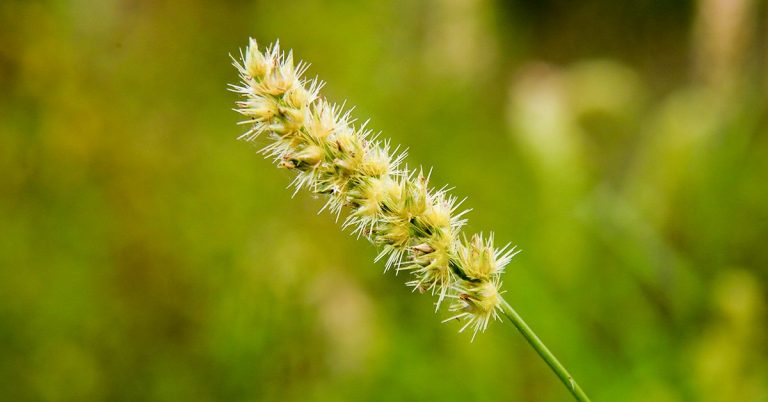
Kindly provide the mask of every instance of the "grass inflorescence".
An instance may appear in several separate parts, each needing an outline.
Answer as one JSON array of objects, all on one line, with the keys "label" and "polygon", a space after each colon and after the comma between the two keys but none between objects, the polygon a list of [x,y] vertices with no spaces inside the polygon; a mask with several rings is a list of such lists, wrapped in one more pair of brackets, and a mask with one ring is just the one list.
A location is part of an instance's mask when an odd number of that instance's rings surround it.
[{"label": "grass inflorescence", "polygon": [[292,184],[296,192],[303,188],[326,198],[325,208],[338,217],[346,210],[343,226],[359,237],[365,237],[381,250],[376,259],[385,261],[385,270],[405,271],[410,275],[407,285],[418,291],[436,296],[436,310],[449,300],[448,308],[453,314],[444,321],[459,320],[464,322],[460,331],[471,328],[474,335],[485,330],[492,319],[500,319],[503,303],[500,277],[517,250],[509,245],[496,249],[493,235],[465,235],[461,232],[467,210],[459,210],[461,202],[444,187],[436,189],[429,186],[429,172],[404,165],[405,153],[362,124],[356,124],[348,109],[331,103],[319,95],[324,83],[316,79],[303,78],[309,64],[294,61],[292,52],[282,52],[278,42],[261,50],[252,38],[247,48],[234,63],[239,72],[241,82],[230,87],[240,95],[236,110],[247,118],[242,123],[248,130],[239,138],[250,141],[266,137],[267,144],[260,150],[280,167],[296,172]]}]

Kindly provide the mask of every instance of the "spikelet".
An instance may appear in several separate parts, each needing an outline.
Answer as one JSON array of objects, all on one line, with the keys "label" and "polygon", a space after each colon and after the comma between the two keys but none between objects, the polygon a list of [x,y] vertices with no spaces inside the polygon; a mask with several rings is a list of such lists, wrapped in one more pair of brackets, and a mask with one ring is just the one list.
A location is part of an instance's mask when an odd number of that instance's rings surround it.
[{"label": "spikelet", "polygon": [[241,96],[235,110],[247,118],[240,123],[249,127],[240,138],[250,142],[265,136],[267,144],[260,151],[279,166],[297,172],[292,183],[296,193],[303,188],[327,198],[324,207],[339,218],[343,210],[349,210],[342,224],[358,237],[365,237],[381,250],[375,260],[385,260],[385,270],[393,269],[409,273],[408,285],[416,290],[437,295],[436,310],[448,299],[453,300],[449,308],[454,314],[449,320],[464,320],[461,331],[471,327],[473,336],[486,329],[490,319],[498,319],[501,306],[501,274],[516,252],[508,247],[494,249],[493,236],[475,235],[468,239],[461,232],[467,210],[459,210],[461,203],[444,188],[437,190],[429,188],[429,173],[402,165],[407,153],[381,140],[363,124],[356,126],[350,112],[319,97],[322,81],[302,78],[309,65],[302,62],[294,64],[292,52],[284,53],[278,43],[261,50],[252,38],[248,46],[234,62],[240,76],[240,83],[230,88]]}]

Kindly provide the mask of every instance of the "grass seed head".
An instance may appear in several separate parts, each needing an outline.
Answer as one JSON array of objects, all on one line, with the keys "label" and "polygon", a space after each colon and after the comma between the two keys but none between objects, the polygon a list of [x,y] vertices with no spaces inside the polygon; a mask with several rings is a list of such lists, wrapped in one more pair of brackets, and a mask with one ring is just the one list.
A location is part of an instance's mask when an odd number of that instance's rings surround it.
[{"label": "grass seed head", "polygon": [[501,304],[500,275],[516,251],[507,247],[495,249],[492,236],[474,235],[468,240],[460,234],[467,210],[459,211],[460,202],[445,189],[434,190],[429,187],[429,174],[403,165],[405,153],[378,139],[364,124],[355,126],[349,110],[330,103],[318,95],[323,82],[303,78],[308,64],[295,63],[292,52],[284,53],[277,42],[261,51],[255,39],[251,39],[247,48],[234,63],[242,81],[230,88],[242,97],[235,110],[246,118],[242,123],[250,128],[239,138],[249,141],[267,137],[261,152],[279,166],[297,172],[293,182],[296,191],[305,188],[326,198],[325,208],[339,217],[344,209],[350,211],[342,224],[356,235],[364,237],[381,249],[377,259],[385,259],[385,269],[394,268],[412,275],[406,284],[421,292],[436,295],[438,309],[444,300],[452,300],[449,310],[455,314],[446,321],[455,319],[464,321],[461,331],[471,327],[475,335],[484,330],[493,318],[497,318]]}]

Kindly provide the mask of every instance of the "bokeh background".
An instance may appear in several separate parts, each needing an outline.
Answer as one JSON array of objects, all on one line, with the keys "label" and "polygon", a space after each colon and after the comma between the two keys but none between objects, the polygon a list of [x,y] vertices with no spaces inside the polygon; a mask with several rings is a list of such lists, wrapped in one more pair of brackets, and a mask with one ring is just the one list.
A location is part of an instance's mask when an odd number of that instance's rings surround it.
[{"label": "bokeh background", "polygon": [[315,214],[323,202],[303,193],[292,199],[285,189],[291,178],[257,155],[255,146],[234,140],[240,133],[227,84],[237,80],[229,59],[252,35],[265,45],[278,38],[328,83],[323,93],[332,100],[357,105],[354,114],[410,150],[408,162],[434,168],[434,183],[453,185],[471,209],[469,232],[494,230],[500,242],[510,241],[524,249],[505,274],[506,296],[596,401],[768,401],[768,119],[768,5],[760,0],[613,1],[397,0],[393,1],[3,0],[0,4],[0,401],[563,401],[571,396],[510,324],[498,322],[474,342],[433,312],[433,299],[409,292],[404,276],[384,275],[373,247],[340,231],[332,216]]}]

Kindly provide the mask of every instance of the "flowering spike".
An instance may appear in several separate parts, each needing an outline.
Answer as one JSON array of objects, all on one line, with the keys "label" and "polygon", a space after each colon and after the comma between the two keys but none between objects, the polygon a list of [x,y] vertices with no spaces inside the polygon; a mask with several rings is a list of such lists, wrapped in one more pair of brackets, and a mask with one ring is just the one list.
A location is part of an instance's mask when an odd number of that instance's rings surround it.
[{"label": "flowering spike", "polygon": [[310,64],[302,62],[294,63],[292,50],[284,53],[277,42],[261,51],[253,38],[233,63],[239,74],[241,82],[228,88],[241,96],[235,110],[244,116],[249,129],[239,138],[250,142],[265,136],[268,142],[260,152],[274,161],[276,166],[297,172],[289,187],[294,187],[294,194],[303,188],[327,197],[321,212],[326,209],[339,218],[343,209],[350,211],[341,225],[358,237],[364,237],[380,248],[376,260],[385,260],[385,270],[406,271],[411,275],[408,287],[437,296],[436,309],[447,299],[454,300],[449,309],[455,314],[445,321],[456,319],[465,321],[460,331],[471,328],[474,336],[487,328],[489,321],[498,318],[503,304],[500,275],[517,251],[507,246],[497,250],[493,245],[493,236],[474,235],[469,240],[459,232],[466,222],[464,216],[469,210],[457,211],[464,201],[447,193],[452,189],[446,186],[436,190],[429,187],[432,170],[410,169],[403,163],[407,153],[367,128],[368,120],[356,126],[350,108],[329,103],[318,95],[324,83],[316,78],[308,79],[303,77]]}]

